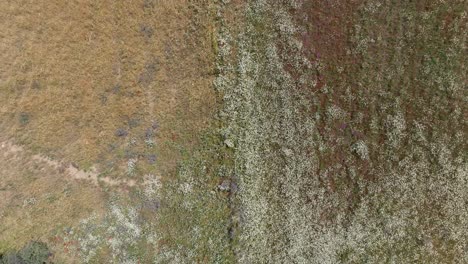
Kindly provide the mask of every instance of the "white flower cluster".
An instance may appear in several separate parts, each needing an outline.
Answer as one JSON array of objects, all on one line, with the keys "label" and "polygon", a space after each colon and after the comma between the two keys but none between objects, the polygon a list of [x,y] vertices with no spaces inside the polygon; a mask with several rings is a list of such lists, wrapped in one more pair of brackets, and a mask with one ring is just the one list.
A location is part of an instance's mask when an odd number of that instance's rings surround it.
[{"label": "white flower cluster", "polygon": [[131,176],[133,176],[135,173],[137,161],[137,159],[133,158],[131,159],[129,159],[127,163],[127,174]]},{"label": "white flower cluster", "polygon": [[160,189],[161,189],[162,185],[161,181],[161,177],[158,175],[149,174],[145,176],[144,181],[144,193],[147,198],[154,198],[154,196],[158,194]]},{"label": "white flower cluster", "polygon": [[346,112],[339,107],[335,105],[332,105],[327,108],[327,115],[333,120],[337,119],[341,119],[345,117],[346,116]]},{"label": "white flower cluster", "polygon": [[[89,263],[96,255],[98,250],[104,246],[110,247],[114,263],[136,263],[129,251],[129,248],[135,245],[143,236],[142,226],[140,225],[138,213],[135,208],[112,204],[104,219],[98,219],[95,215],[81,221],[79,227],[74,231],[68,232],[79,241],[79,251],[84,263]],[[156,239],[153,235],[152,240]]]},{"label": "white flower cluster", "polygon": [[357,154],[360,158],[364,160],[368,160],[369,158],[368,148],[364,141],[360,140],[351,146],[351,150]]},{"label": "white flower cluster", "polygon": [[398,146],[401,140],[405,135],[404,130],[405,132],[406,126],[406,122],[402,113],[400,112],[399,112],[395,115],[388,115],[387,118],[386,122],[387,130],[387,136],[389,140],[390,145],[394,146],[394,147]]},{"label": "white flower cluster", "polygon": [[28,198],[23,201],[23,207],[31,206],[36,204],[37,200],[36,198],[32,197],[30,198]]}]

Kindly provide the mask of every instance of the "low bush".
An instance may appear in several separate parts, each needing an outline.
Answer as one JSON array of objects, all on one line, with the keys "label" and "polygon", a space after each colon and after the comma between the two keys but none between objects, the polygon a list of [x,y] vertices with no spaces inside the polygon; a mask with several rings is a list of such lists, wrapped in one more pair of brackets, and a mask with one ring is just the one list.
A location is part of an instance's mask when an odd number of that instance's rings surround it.
[{"label": "low bush", "polygon": [[47,259],[52,255],[45,243],[33,241],[27,244],[27,245],[17,252],[11,252],[4,254],[0,254],[0,264],[33,264],[52,263]]}]

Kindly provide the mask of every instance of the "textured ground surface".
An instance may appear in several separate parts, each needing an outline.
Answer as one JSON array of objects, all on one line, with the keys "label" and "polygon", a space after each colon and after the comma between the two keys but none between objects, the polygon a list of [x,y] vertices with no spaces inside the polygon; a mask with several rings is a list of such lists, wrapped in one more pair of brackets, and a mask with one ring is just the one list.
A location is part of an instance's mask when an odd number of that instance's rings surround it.
[{"label": "textured ground surface", "polygon": [[236,0],[114,1],[6,1],[0,2],[0,184],[0,263],[17,263],[18,259],[67,263],[468,263],[468,251],[467,74],[466,63],[467,7],[464,1],[335,0],[249,1]]}]

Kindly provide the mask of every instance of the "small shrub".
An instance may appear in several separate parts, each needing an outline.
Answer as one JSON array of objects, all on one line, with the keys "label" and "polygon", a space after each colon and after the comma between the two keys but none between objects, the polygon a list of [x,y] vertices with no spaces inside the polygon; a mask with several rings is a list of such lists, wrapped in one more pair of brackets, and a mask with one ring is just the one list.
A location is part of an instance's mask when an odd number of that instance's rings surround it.
[{"label": "small shrub", "polygon": [[152,155],[148,155],[148,161],[150,164],[154,164],[155,163],[157,158],[155,154],[150,154]]},{"label": "small shrub", "polygon": [[28,244],[19,251],[6,254],[7,255],[0,255],[0,264],[30,264],[51,263],[47,260],[51,254],[46,244],[41,242],[33,241]]},{"label": "small shrub", "polygon": [[138,118],[129,118],[127,124],[128,122],[128,126],[131,128],[134,128],[139,126],[141,122],[142,121]]},{"label": "small shrub", "polygon": [[30,116],[29,113],[23,112],[21,112],[19,117],[19,121],[21,125],[26,125],[28,124],[30,120]]},{"label": "small shrub", "polygon": [[108,99],[106,95],[102,94],[99,96],[99,99],[101,103],[101,105],[105,105],[107,103]]},{"label": "small shrub", "polygon": [[157,121],[153,121],[152,125],[152,129],[155,130],[157,130],[159,127],[159,123]]},{"label": "small shrub", "polygon": [[153,129],[149,128],[148,128],[145,133],[145,138],[148,139],[152,138],[154,135]]},{"label": "small shrub", "polygon": [[31,85],[31,88],[37,90],[39,90],[41,87],[40,83],[38,82],[40,81],[34,80],[33,81]]},{"label": "small shrub", "polygon": [[146,25],[141,25],[140,28],[140,30],[144,37],[149,39],[150,38],[153,36],[154,32],[154,31],[150,26]]},{"label": "small shrub", "polygon": [[148,9],[153,9],[155,5],[154,1],[152,0],[145,0],[143,6],[143,8]]},{"label": "small shrub", "polygon": [[351,146],[351,150],[357,154],[362,160],[368,160],[369,158],[368,148],[364,141],[360,140]]},{"label": "small shrub", "polygon": [[152,59],[154,60],[152,61],[145,66],[144,70],[141,74],[138,80],[138,83],[143,85],[146,86],[153,82],[155,76],[159,69],[158,62],[156,59]]},{"label": "small shrub", "polygon": [[24,262],[29,264],[29,263],[33,264],[40,263],[46,263],[46,262],[48,258],[51,254],[46,244],[41,242],[38,242],[34,241],[25,246],[19,253],[20,258],[24,260]]},{"label": "small shrub", "polygon": [[113,86],[112,91],[113,94],[118,94],[121,90],[121,85],[119,84],[117,84]]},{"label": "small shrub", "polygon": [[130,159],[129,161],[128,159],[127,166],[127,174],[131,176],[135,174],[137,160],[135,159]]},{"label": "small shrub", "polygon": [[126,137],[128,134],[129,133],[125,130],[121,128],[120,128],[116,130],[115,135],[118,137]]},{"label": "small shrub", "polygon": [[149,139],[151,138],[145,140],[145,142],[146,146],[150,148],[153,148],[156,144],[153,139]]}]

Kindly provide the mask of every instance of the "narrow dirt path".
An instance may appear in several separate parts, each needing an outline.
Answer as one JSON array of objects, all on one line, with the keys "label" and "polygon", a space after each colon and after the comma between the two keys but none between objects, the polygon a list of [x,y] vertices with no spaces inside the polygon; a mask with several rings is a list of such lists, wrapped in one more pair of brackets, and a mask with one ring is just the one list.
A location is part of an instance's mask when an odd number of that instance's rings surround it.
[{"label": "narrow dirt path", "polygon": [[[45,163],[54,168],[65,174],[69,177],[74,180],[84,180],[89,182],[97,186],[102,183],[108,186],[121,186],[132,187],[136,185],[136,181],[131,179],[125,180],[119,180],[113,179],[109,177],[100,177],[99,173],[95,167],[92,167],[91,171],[87,171],[81,170],[75,167],[71,164],[67,164],[66,162],[55,160],[49,158],[38,154],[34,154],[32,155],[27,155],[33,160],[40,163]],[[9,141],[0,141],[1,152],[5,155],[13,153],[23,152],[21,153],[28,152],[22,146],[16,145]]]}]

